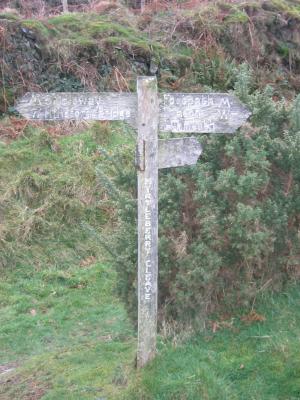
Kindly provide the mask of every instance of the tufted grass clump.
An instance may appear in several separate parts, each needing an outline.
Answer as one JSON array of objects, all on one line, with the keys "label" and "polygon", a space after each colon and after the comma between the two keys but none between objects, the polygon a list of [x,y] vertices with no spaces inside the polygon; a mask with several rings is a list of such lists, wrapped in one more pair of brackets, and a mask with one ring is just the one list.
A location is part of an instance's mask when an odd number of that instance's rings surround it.
[{"label": "tufted grass clump", "polygon": [[[74,261],[80,259],[86,255],[99,255],[99,249],[95,241],[87,237],[79,224],[84,221],[96,226],[101,226],[107,222],[110,216],[107,210],[98,205],[102,191],[101,187],[96,184],[95,167],[97,156],[97,142],[102,137],[109,143],[105,127],[94,128],[88,133],[83,133],[76,136],[55,137],[45,128],[28,126],[25,130],[22,138],[9,144],[2,143],[0,147],[0,176],[1,180],[0,189],[1,225],[0,238],[1,248],[0,267],[12,267],[25,259],[31,264],[63,263],[71,257]],[[67,255],[63,254],[66,250],[66,243],[68,248]]]}]

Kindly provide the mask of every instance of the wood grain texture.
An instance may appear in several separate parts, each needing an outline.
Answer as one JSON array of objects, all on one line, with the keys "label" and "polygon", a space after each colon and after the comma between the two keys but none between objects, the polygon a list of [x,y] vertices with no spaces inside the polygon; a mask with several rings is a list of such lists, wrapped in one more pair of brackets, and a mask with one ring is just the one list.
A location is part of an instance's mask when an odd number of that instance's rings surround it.
[{"label": "wood grain texture", "polygon": [[158,163],[159,169],[174,167],[193,165],[196,164],[197,161],[202,152],[202,147],[195,137],[187,137],[187,138],[160,140],[158,142]]},{"label": "wood grain texture", "polygon": [[249,110],[237,99],[233,96],[227,94],[211,93],[201,93],[197,94],[181,93],[167,93],[160,96],[160,116],[159,127],[160,131],[167,132],[218,133],[232,133],[246,121],[250,114]]},{"label": "wood grain texture", "polygon": [[136,126],[137,104],[137,99],[136,94],[128,93],[111,93],[107,92],[101,93],[91,93],[83,92],[81,93],[28,93],[18,100],[15,107],[21,115],[28,119],[35,120],[119,120],[128,121],[131,125]]},{"label": "wood grain texture", "polygon": [[63,13],[67,13],[68,11],[68,0],[62,0],[63,12]]},{"label": "wood grain texture", "polygon": [[139,77],[137,84],[138,108],[138,145],[140,145],[139,154],[143,154],[144,160],[139,162],[145,169],[138,169],[138,340],[137,363],[138,368],[142,367],[155,356],[156,350],[157,320],[157,287],[158,265],[158,108],[157,83],[155,77]]},{"label": "wood grain texture", "polygon": [[[232,133],[246,121],[250,114],[249,110],[233,96],[227,94],[209,93],[190,94],[186,93],[168,93],[160,95],[159,116],[159,131],[166,132],[223,133]],[[28,93],[19,100],[15,107],[25,118],[33,120],[120,120],[126,121],[134,127],[137,127],[137,95],[133,93],[83,93]]]}]

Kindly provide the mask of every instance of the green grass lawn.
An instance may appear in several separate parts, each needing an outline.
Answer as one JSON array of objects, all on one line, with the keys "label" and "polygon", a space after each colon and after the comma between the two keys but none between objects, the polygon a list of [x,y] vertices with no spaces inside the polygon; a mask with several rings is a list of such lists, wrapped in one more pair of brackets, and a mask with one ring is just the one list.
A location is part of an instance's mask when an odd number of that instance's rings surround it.
[{"label": "green grass lawn", "polygon": [[135,341],[134,334],[123,307],[113,294],[115,275],[107,265],[94,264],[89,266],[69,268],[68,270],[37,270],[24,266],[3,274],[0,288],[1,294],[0,331],[1,365],[10,364],[17,366],[12,378],[0,386],[0,399],[17,399],[30,398],[29,393],[35,390],[45,392],[44,399],[93,399],[104,395],[113,398],[127,382],[128,371],[132,370],[134,357]]},{"label": "green grass lawn", "polygon": [[[267,295],[259,301],[258,311],[247,316],[233,319],[219,324],[221,329],[214,333],[210,331],[193,337],[182,345],[175,347],[168,343],[161,345],[159,355],[155,360],[143,373],[138,383],[128,398],[135,399],[152,399],[159,400],[168,399],[193,400],[202,399],[219,400],[224,399],[249,400],[295,400],[300,398],[300,297],[299,286],[295,286],[280,295],[274,296]],[[264,321],[255,320],[264,317]]]},{"label": "green grass lawn", "polygon": [[0,227],[1,250],[0,259],[0,400],[67,400],[71,399],[118,400],[300,400],[300,286],[295,284],[287,288],[285,293],[275,294],[265,291],[256,299],[255,310],[241,310],[239,314],[224,318],[214,316],[215,320],[207,323],[207,331],[189,336],[178,334],[171,337],[158,336],[158,353],[156,359],[141,371],[135,370],[136,332],[116,294],[117,274],[105,261],[96,236],[90,239],[77,221],[84,221],[100,229],[108,224],[110,216],[101,205],[101,189],[96,185],[94,167],[100,163],[99,144],[108,148],[126,145],[120,126],[116,124],[112,135],[108,133],[104,144],[105,128],[94,128],[75,136],[52,138],[39,130],[29,131],[24,138],[9,144],[0,144],[0,198],[4,215]]},{"label": "green grass lawn", "polygon": [[211,399],[300,400],[300,295],[299,286],[292,286],[283,294],[262,298],[254,316],[238,317],[218,323],[216,333],[209,329],[204,333],[195,335],[183,342],[159,337],[157,358],[142,371],[136,371],[134,365],[136,342],[135,332],[114,292],[116,276],[109,265],[95,264],[72,267],[66,270],[55,269],[37,270],[24,266],[3,272],[0,286],[1,300],[0,322],[0,365],[13,371],[0,375],[0,399],[149,399],[162,400],[184,399],[188,400]]}]

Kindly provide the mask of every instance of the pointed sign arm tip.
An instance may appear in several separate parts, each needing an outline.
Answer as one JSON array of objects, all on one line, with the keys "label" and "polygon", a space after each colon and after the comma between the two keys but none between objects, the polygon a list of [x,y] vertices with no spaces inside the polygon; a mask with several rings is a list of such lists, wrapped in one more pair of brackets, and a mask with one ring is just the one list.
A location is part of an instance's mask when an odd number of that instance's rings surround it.
[{"label": "pointed sign arm tip", "polygon": [[171,132],[178,133],[182,132],[207,133],[233,133],[246,121],[250,114],[249,109],[234,96],[227,93],[165,93],[160,96],[160,130],[164,132]]}]

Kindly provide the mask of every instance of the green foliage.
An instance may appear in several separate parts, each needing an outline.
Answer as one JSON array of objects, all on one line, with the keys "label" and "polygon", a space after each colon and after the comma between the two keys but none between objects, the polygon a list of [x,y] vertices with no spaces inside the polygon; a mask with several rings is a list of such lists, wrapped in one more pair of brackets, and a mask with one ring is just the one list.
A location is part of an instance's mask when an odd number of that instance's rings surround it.
[{"label": "green foliage", "polygon": [[[73,12],[43,19],[25,19],[19,16],[16,21],[2,16],[5,27],[3,38],[6,43],[0,56],[3,60],[2,79],[6,87],[17,97],[33,87],[48,91],[108,90],[119,91],[135,90],[136,76],[157,72],[163,90],[195,91],[218,90],[231,90],[235,80],[235,73],[238,63],[247,60],[255,70],[257,84],[264,87],[267,81],[280,93],[286,95],[288,90],[298,90],[299,57],[299,42],[298,38],[299,24],[299,7],[296,2],[278,0],[262,2],[254,1],[246,4],[233,4],[225,1],[203,4],[200,9],[192,10],[178,9],[175,14],[171,11],[156,13],[138,17],[122,4],[104,14],[89,12]],[[0,99],[0,110],[7,111],[6,102]]]},{"label": "green foliage", "polygon": [[[159,182],[159,233],[160,237],[159,252],[159,303],[161,319],[177,319],[202,326],[207,315],[217,309],[226,307],[228,311],[238,306],[249,305],[264,284],[270,280],[275,288],[279,289],[287,281],[297,277],[297,264],[295,260],[299,257],[299,194],[300,140],[298,128],[298,98],[292,107],[287,107],[284,102],[274,102],[272,88],[266,87],[264,91],[253,90],[252,73],[246,65],[241,65],[236,76],[235,92],[252,110],[252,125],[248,124],[233,136],[209,135],[200,138],[205,151],[196,166],[161,172]],[[132,315],[136,315],[136,218],[133,163],[132,157],[133,149],[128,152],[127,148],[111,155],[110,163],[128,157],[127,163],[123,162],[121,172],[116,168],[109,178],[109,183],[104,184],[104,177],[99,178],[118,211],[119,228],[111,247],[114,253],[114,263],[119,274],[118,290]]]},{"label": "green foliage", "polygon": [[[45,130],[28,127],[26,131],[26,137],[9,145],[0,147],[0,207],[2,220],[0,234],[0,267],[13,265],[25,261],[30,264],[64,264],[65,260],[72,257],[77,260],[91,254],[96,255],[99,251],[97,244],[84,235],[78,224],[83,221],[100,226],[108,220],[109,216],[105,210],[97,206],[97,197],[101,195],[101,187],[95,186],[95,164],[94,153],[96,149],[96,142],[92,135],[84,134],[73,137],[67,137],[59,140],[52,136]],[[66,255],[64,247],[67,243],[68,250]]]},{"label": "green foliage", "polygon": [[17,12],[10,11],[8,12],[0,12],[0,20],[9,20],[14,21],[18,20],[18,16]]},{"label": "green foliage", "polygon": [[38,20],[34,19],[29,19],[22,21],[22,26],[34,31],[40,35],[45,39],[49,39],[51,35],[51,31],[45,24]]},{"label": "green foliage", "polygon": [[[137,258],[137,235],[136,228],[137,224],[136,215],[136,172],[134,166],[134,138],[124,129],[123,136],[124,144],[107,152],[103,147],[99,147],[100,154],[103,161],[96,169],[96,177],[97,181],[106,192],[109,200],[105,200],[103,204],[108,204],[118,212],[116,217],[118,222],[114,230],[111,234],[105,233],[97,233],[91,226],[85,225],[86,231],[95,236],[111,257],[111,260],[118,273],[118,282],[117,289],[120,297],[130,305],[128,309],[134,318],[136,310],[136,299],[134,286],[136,288],[136,271],[135,266]],[[103,168],[105,161],[107,166]]]},{"label": "green foliage", "polygon": [[288,1],[284,0],[271,0],[271,2],[275,7],[281,11],[286,13],[291,17],[295,18],[300,19],[300,8],[299,4],[297,0],[292,0]]},{"label": "green foliage", "polygon": [[193,74],[195,81],[195,83],[199,83],[208,87],[211,89],[226,90],[233,89],[236,73],[237,75],[237,66],[235,62],[230,60],[225,59],[219,56],[217,56],[207,59],[207,57],[203,51],[200,51],[195,57],[192,69],[193,69]]},{"label": "green foliage", "polygon": [[296,330],[300,323],[299,302],[299,287],[290,287],[282,296],[274,297],[267,293],[263,293],[263,300],[259,300],[258,311],[241,318],[237,317],[221,321],[214,321],[215,333],[210,330],[203,334],[189,339],[184,344],[180,344],[180,336],[173,336],[173,343],[161,342],[157,359],[144,369],[123,398],[127,400],[153,399],[166,400],[196,400],[200,399],[217,400],[240,400],[255,399],[259,400],[298,399],[300,395],[300,356],[298,336],[289,331],[290,327]]},{"label": "green foliage", "polygon": [[3,85],[0,92],[0,114],[3,113],[7,112],[12,105],[14,100],[14,90],[11,88],[6,87]]},{"label": "green foliage", "polygon": [[85,260],[80,266],[70,257],[68,266],[62,265],[38,266],[23,264],[13,269],[6,269],[1,272],[0,293],[0,366],[11,371],[0,376],[0,399],[19,400],[41,396],[46,399],[79,399],[94,400],[99,397],[123,400],[158,399],[171,400],[175,399],[196,400],[204,398],[211,400],[245,400],[251,398],[269,400],[298,398],[300,393],[299,368],[299,358],[300,294],[299,285],[289,287],[279,296],[263,290],[256,299],[255,308],[245,309],[231,318],[225,315],[219,319],[216,315],[207,325],[207,331],[196,336],[184,331],[179,333],[166,329],[166,333],[171,332],[170,336],[159,336],[157,358],[141,371],[135,370],[134,361],[136,349],[136,338],[123,306],[116,297],[114,289],[119,277],[110,266],[97,263],[93,258]]},{"label": "green foliage", "polygon": [[249,18],[246,12],[242,10],[236,9],[226,17],[225,21],[228,23],[245,23],[249,22]]},{"label": "green foliage", "polygon": [[84,90],[84,86],[81,82],[80,78],[74,76],[69,74],[58,74],[60,75],[55,75],[51,81],[48,85],[49,90],[55,92],[80,92]]},{"label": "green foliage", "polygon": [[128,46],[129,48],[134,47],[137,52],[145,52],[149,55],[153,49],[157,51],[163,48],[157,43],[151,43],[143,33],[137,31],[137,29],[128,22],[123,23],[115,22],[112,18],[96,14],[87,14],[74,13],[70,14],[65,14],[48,19],[48,26],[52,27],[53,37],[55,43],[62,42],[66,39],[72,47],[81,46],[93,46],[97,48],[100,40],[102,41],[102,45],[109,43]]},{"label": "green foliage", "polygon": [[94,399],[100,395],[115,399],[126,383],[128,371],[132,369],[135,349],[134,335],[123,306],[114,294],[116,275],[109,266],[95,263],[95,259],[80,266],[71,259],[69,267],[53,266],[39,268],[24,264],[18,268],[4,270],[1,275],[0,292],[0,326],[0,366],[15,365],[19,367],[12,372],[14,384],[12,385],[7,375],[0,378],[0,398],[19,400],[43,394],[45,399]]},{"label": "green foliage", "polygon": [[294,103],[294,106],[292,110],[292,126],[295,132],[299,132],[300,130],[300,96],[299,94]]}]

